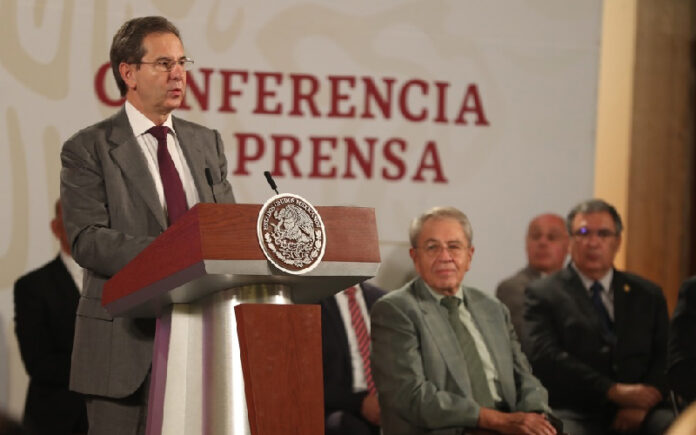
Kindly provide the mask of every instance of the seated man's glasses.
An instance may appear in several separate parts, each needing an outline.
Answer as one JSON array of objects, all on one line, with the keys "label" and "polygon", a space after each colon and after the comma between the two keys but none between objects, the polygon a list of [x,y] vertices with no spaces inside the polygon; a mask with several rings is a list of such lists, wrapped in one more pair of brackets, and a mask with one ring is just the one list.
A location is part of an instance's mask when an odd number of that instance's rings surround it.
[{"label": "seated man's glasses", "polygon": [[599,239],[604,240],[617,236],[617,232],[607,229],[591,230],[585,227],[581,227],[573,232],[573,236],[581,240],[588,239],[593,236],[597,236]]},{"label": "seated man's glasses", "polygon": [[467,249],[462,243],[453,242],[445,245],[436,243],[427,243],[420,248],[424,252],[426,256],[433,258],[438,258],[442,253],[446,249],[450,256],[456,258],[463,256]]}]

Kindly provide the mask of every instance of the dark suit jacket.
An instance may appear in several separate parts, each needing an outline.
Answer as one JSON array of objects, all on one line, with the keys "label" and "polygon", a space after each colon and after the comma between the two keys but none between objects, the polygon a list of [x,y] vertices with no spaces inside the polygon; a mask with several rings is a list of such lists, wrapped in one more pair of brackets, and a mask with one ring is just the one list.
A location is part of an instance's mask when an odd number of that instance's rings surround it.
[{"label": "dark suit jacket", "polygon": [[[419,277],[398,290],[393,291],[376,302],[371,312],[372,330],[372,370],[379,393],[382,428],[385,435],[408,435],[425,434],[452,435],[461,434],[465,428],[473,428],[477,424],[480,407],[470,396],[471,382],[459,342],[448,320],[448,312],[428,290]],[[513,412],[550,412],[547,402],[547,391],[532,374],[526,358],[521,350],[512,326],[507,308],[495,298],[476,289],[462,286],[469,310],[486,344],[498,373],[500,394],[505,405]]]},{"label": "dark suit jacket", "polygon": [[680,289],[677,302],[670,325],[669,348],[669,369],[668,373],[671,387],[688,401],[696,400],[696,342],[696,276],[684,281]]},{"label": "dark suit jacket", "polygon": [[[321,301],[323,361],[325,414],[341,410],[360,416],[362,402],[367,392],[354,393],[352,389],[353,384],[351,355],[347,336],[338,305],[334,297],[330,297]],[[383,296],[386,292],[367,283],[360,283],[368,312],[376,300]]]},{"label": "dark suit jacket", "polygon": [[524,351],[525,340],[524,337],[525,332],[524,323],[524,309],[525,289],[530,282],[541,277],[541,273],[528,265],[510,277],[502,281],[498,286],[496,292],[496,297],[507,306],[510,312],[511,320]]},{"label": "dark suit jacket", "polygon": [[87,424],[85,405],[81,396],[68,390],[70,367],[70,360],[73,344],[75,317],[79,296],[78,289],[59,256],[54,260],[18,279],[14,285],[15,329],[23,362],[30,379],[25,405],[24,416],[24,424],[41,434],[70,434],[74,432],[86,432]]},{"label": "dark suit jacket", "polygon": [[[114,318],[101,306],[103,284],[138,254],[167,227],[166,217],[157,195],[155,185],[142,152],[129,124],[124,108],[113,116],[81,131],[66,141],[62,149],[61,196],[64,219],[74,258],[85,269],[84,290],[78,306],[70,388],[83,393],[114,398],[123,398],[135,392],[146,377],[151,367],[155,320]],[[219,132],[173,117],[173,126],[190,169],[201,202],[234,202],[231,187],[227,180],[227,167],[223,144]],[[212,186],[207,183],[205,168],[211,169]]]},{"label": "dark suit jacket", "polygon": [[607,404],[606,394],[611,385],[617,382],[650,384],[664,391],[668,325],[668,317],[665,299],[658,285],[635,275],[615,270],[613,281],[616,342],[603,333],[599,317],[579,276],[569,267],[532,283],[527,289],[525,318],[529,342],[527,347],[534,372],[548,389],[551,406],[587,412],[597,411]]}]

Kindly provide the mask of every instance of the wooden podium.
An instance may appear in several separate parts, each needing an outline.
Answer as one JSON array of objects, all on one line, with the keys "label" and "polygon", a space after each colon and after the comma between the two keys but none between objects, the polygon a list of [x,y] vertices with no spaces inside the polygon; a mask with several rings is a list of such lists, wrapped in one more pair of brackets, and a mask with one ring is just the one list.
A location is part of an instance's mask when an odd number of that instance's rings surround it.
[{"label": "wooden podium", "polygon": [[318,305],[309,305],[375,275],[380,261],[374,209],[349,207],[316,207],[325,225],[326,249],[322,261],[306,275],[292,275],[275,268],[265,257],[257,240],[256,224],[261,205],[239,204],[198,204],[162,234],[105,285],[102,304],[114,316],[158,318],[154,347],[147,434],[256,435],[297,434],[306,435],[323,434],[323,384],[321,350],[320,310]]}]

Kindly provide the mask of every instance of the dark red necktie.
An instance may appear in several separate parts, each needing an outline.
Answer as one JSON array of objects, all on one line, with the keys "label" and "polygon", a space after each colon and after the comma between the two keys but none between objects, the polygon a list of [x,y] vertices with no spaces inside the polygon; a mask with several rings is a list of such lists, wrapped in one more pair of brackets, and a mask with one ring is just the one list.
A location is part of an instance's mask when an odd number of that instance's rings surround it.
[{"label": "dark red necktie", "polygon": [[168,220],[169,226],[179,219],[188,209],[186,198],[182,183],[173,161],[167,149],[167,136],[169,128],[165,126],[155,126],[146,131],[156,138],[158,143],[157,156],[159,171],[164,193],[167,210]]},{"label": "dark red necktie", "polygon": [[372,395],[376,394],[376,390],[372,376],[370,362],[370,339],[362,312],[356,298],[356,288],[352,287],[345,290],[348,300],[348,305],[351,317],[351,322],[356,335],[357,343],[362,360],[366,384],[368,392]]}]

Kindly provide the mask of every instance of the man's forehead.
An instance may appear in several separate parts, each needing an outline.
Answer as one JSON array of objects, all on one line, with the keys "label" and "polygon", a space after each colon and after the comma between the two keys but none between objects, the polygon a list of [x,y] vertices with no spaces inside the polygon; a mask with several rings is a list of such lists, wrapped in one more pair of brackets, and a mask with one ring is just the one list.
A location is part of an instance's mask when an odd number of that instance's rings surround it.
[{"label": "man's forehead", "polygon": [[564,231],[565,227],[565,222],[560,216],[552,214],[547,214],[538,216],[531,221],[529,227],[529,232],[534,231],[550,231],[559,230]]},{"label": "man's forehead", "polygon": [[430,237],[426,239],[425,238],[424,243],[446,242],[444,243],[465,243],[466,241],[465,237],[448,237],[443,239],[432,237]]},{"label": "man's forehead", "polygon": [[167,32],[154,32],[146,35],[143,39],[142,45],[146,54],[149,52],[153,52],[153,54],[159,54],[160,51],[163,54],[169,54],[171,53],[164,53],[173,49],[178,52],[177,55],[179,54],[183,55],[184,47],[183,49],[183,44],[179,38],[175,34]]},{"label": "man's forehead", "polygon": [[466,240],[466,236],[460,222],[453,218],[446,217],[440,218],[428,218],[423,224],[421,229],[420,238],[423,241],[433,240],[436,241],[457,241]]},{"label": "man's forehead", "polygon": [[611,228],[615,227],[615,223],[613,219],[609,213],[605,211],[601,211],[599,212],[583,213],[579,213],[574,217],[573,222],[574,227],[584,226],[599,227],[606,227]]}]

